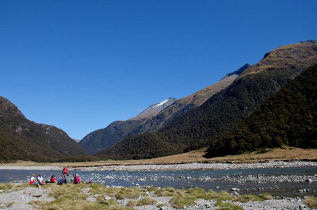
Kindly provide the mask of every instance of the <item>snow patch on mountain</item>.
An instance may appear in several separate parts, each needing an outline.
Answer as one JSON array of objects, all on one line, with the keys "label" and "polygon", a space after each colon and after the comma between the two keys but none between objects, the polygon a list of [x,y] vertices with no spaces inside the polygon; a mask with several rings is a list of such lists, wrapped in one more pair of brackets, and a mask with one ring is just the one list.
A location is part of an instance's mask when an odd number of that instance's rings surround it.
[{"label": "snow patch on mountain", "polygon": [[171,97],[159,103],[155,104],[152,105],[147,108],[134,118],[135,119],[145,118],[149,118],[154,116],[158,114],[158,113],[162,111],[170,105],[174,103],[176,100],[177,99]]}]

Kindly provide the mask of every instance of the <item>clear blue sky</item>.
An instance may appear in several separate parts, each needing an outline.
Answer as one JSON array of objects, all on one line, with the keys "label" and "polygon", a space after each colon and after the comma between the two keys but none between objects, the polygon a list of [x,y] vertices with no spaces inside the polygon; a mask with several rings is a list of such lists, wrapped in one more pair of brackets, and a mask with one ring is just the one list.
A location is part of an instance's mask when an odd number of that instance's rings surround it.
[{"label": "clear blue sky", "polygon": [[134,116],[153,103],[159,102],[169,97],[181,98],[216,82],[224,75],[237,69],[245,63],[256,64],[265,53],[279,46],[298,42],[302,40],[317,39],[317,1],[297,0],[252,1],[172,0],[66,0],[0,0],[0,94],[15,103],[28,119],[39,123],[52,124],[66,131],[71,137],[80,139],[93,130],[106,127],[110,123],[116,120],[124,120]]}]

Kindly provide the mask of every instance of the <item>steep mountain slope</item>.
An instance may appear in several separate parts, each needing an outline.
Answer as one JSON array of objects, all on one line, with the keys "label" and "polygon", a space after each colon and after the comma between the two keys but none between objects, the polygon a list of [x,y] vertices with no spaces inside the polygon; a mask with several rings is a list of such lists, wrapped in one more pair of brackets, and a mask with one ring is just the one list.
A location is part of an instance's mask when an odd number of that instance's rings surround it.
[{"label": "steep mountain slope", "polygon": [[126,121],[117,121],[112,123],[108,126],[106,128],[97,130],[85,136],[79,144],[92,154],[94,154],[103,150],[109,148],[117,143],[122,139],[128,136],[139,134],[150,131],[155,131],[161,128],[175,118],[200,105],[213,95],[231,84],[237,76],[251,65],[246,64],[236,71],[225,76],[222,80],[215,84],[209,86],[191,95],[176,101],[172,97],[160,103],[153,105],[146,109],[137,116]]},{"label": "steep mountain slope", "polygon": [[177,99],[171,98],[168,99],[154,105],[152,105],[143,111],[137,116],[128,120],[124,121],[116,121],[110,124],[105,128],[94,131],[84,137],[79,143],[81,145],[89,152],[92,154],[94,154],[110,147],[114,145],[118,142],[123,138],[131,135],[138,134],[142,132],[142,127],[146,122],[150,118],[155,115],[159,112],[163,110],[175,101]]},{"label": "steep mountain slope", "polygon": [[15,160],[23,160],[46,161],[51,161],[60,156],[58,152],[48,148],[40,145],[31,140],[20,135],[13,129],[1,122],[0,123],[0,162],[3,162]]},{"label": "steep mountain slope", "polygon": [[262,106],[233,130],[217,139],[212,140],[208,149],[208,157],[243,153],[247,151],[252,151],[259,148],[278,147],[284,144],[297,147],[312,148],[317,148],[317,65],[304,72],[275,94]]},{"label": "steep mountain slope", "polygon": [[258,73],[262,71],[267,71],[267,70],[280,68],[281,69],[294,69],[296,74],[297,74],[307,68],[307,66],[312,66],[316,63],[317,57],[317,43],[309,41],[283,46],[276,49],[264,55],[264,59],[252,66],[246,71],[243,72],[239,77],[243,77],[248,74]]},{"label": "steep mountain slope", "polygon": [[[257,64],[247,69],[227,88],[214,95],[203,104],[196,108],[189,111],[173,120],[159,131],[145,134],[128,137],[106,151],[102,152],[98,155],[104,158],[129,159],[158,157],[164,155],[169,155],[198,148],[207,145],[210,140],[218,136],[222,133],[233,129],[239,122],[252,113],[272,95],[303,71],[317,62],[317,45],[309,43],[300,43],[281,47],[274,50],[268,54]],[[158,142],[167,147],[156,147],[151,145],[157,145]]]},{"label": "steep mountain slope", "polygon": [[229,86],[242,72],[250,67],[249,63],[245,65],[233,72],[226,75],[218,82],[203,89],[198,91],[193,94],[178,100],[171,105],[163,111],[153,118],[145,123],[143,127],[142,133],[149,131],[155,131],[163,127],[179,116],[184,114],[191,109],[195,108],[201,105],[208,99],[215,94]]},{"label": "steep mountain slope", "polygon": [[176,99],[171,97],[159,103],[155,104],[152,105],[143,111],[135,117],[130,119],[131,120],[132,120],[145,119],[143,118],[149,119],[157,115],[157,114],[165,109],[176,101]]},{"label": "steep mountain slope", "polygon": [[[46,159],[54,159],[66,156],[71,156],[86,155],[87,153],[84,149],[73,140],[63,131],[53,126],[35,123],[27,119],[15,105],[8,100],[0,96],[0,121],[1,139],[0,144],[1,150],[1,154],[7,154],[5,157],[14,159],[18,158],[42,161],[36,158],[36,156]],[[16,155],[10,156],[11,153],[19,153],[22,155]]]}]

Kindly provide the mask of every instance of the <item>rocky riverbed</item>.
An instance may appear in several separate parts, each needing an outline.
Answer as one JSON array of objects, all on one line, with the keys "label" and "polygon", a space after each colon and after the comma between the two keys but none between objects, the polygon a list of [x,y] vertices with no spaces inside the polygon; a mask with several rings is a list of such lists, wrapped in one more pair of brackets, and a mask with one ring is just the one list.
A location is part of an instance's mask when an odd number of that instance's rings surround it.
[{"label": "rocky riverbed", "polygon": [[[171,164],[149,165],[148,164],[142,165],[112,165],[93,167],[77,167],[69,168],[70,170],[85,171],[165,171],[196,170],[219,170],[238,169],[277,168],[283,168],[306,167],[317,167],[317,162],[307,161],[294,161],[290,162],[280,161],[268,161],[270,162],[258,163],[245,164],[225,163],[198,163],[176,164]],[[7,165],[0,165],[0,169],[19,170],[61,170],[61,167],[53,166],[15,166],[5,164]]]}]

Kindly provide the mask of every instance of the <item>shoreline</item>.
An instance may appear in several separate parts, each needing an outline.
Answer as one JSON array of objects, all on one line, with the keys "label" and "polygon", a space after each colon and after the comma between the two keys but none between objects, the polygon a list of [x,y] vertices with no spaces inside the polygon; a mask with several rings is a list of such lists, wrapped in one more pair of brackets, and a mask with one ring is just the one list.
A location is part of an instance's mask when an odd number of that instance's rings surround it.
[{"label": "shoreline", "polygon": [[[248,163],[194,163],[172,164],[150,164],[122,165],[116,164],[118,165],[93,166],[85,166],[69,167],[69,170],[80,171],[171,171],[194,170],[220,170],[249,169],[272,168],[284,168],[307,167],[317,167],[317,161],[266,161],[268,162]],[[4,164],[0,166],[0,170],[62,170],[63,167],[57,166],[43,166],[45,165],[37,166],[19,166],[12,164]]]}]

